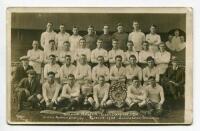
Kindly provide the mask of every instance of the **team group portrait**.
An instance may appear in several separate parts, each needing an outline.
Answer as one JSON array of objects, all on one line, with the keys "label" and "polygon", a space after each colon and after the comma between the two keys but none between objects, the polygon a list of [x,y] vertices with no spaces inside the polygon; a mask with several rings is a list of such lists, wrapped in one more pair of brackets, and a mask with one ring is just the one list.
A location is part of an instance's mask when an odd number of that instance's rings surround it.
[{"label": "team group portrait", "polygon": [[[127,121],[151,122],[151,118],[159,123],[166,122],[184,122],[185,96],[185,68],[186,42],[186,19],[184,14],[134,14],[134,12],[129,14],[106,14],[50,13],[13,13],[11,19],[11,81],[10,103],[11,120],[16,121],[70,121],[70,119],[48,119],[48,116],[53,116],[65,114],[65,116],[72,113],[82,112],[86,112],[91,115],[97,113],[101,116],[106,116],[110,113],[129,114],[137,114],[141,119],[127,119],[123,121]],[[96,119],[95,122],[102,121],[122,121],[116,117],[112,119]],[[90,116],[84,119],[92,123]],[[78,122],[78,116],[75,117],[73,121]],[[146,121],[142,119],[146,117]]]}]

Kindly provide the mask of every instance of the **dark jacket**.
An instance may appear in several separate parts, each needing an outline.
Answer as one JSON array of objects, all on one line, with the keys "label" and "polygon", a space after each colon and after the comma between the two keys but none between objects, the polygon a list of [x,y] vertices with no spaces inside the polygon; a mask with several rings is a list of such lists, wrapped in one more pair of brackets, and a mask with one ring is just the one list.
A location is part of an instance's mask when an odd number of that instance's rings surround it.
[{"label": "dark jacket", "polygon": [[181,86],[183,86],[185,83],[185,70],[182,68],[178,67],[177,70],[173,70],[173,68],[172,67],[168,67],[168,68],[165,73],[164,78],[165,82],[169,81],[173,81],[177,83]]},{"label": "dark jacket", "polygon": [[19,83],[16,90],[19,90],[23,88],[23,89],[27,89],[30,93],[30,95],[34,95],[41,94],[42,90],[42,87],[39,80],[35,78],[33,80],[31,83],[29,82],[28,78],[23,78]]},{"label": "dark jacket", "polygon": [[28,64],[28,69],[27,67],[26,71],[22,65],[19,65],[16,69],[16,70],[13,74],[13,82],[17,82],[17,83],[21,81],[22,79],[27,77],[28,76],[27,73],[28,70],[33,69],[33,67],[29,65]]}]

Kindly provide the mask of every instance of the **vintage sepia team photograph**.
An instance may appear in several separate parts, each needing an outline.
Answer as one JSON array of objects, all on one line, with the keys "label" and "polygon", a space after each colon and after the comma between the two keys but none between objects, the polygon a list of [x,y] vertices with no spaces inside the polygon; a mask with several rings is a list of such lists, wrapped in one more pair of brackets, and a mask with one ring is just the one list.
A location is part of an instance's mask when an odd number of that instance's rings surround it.
[{"label": "vintage sepia team photograph", "polygon": [[26,8],[20,7],[7,8],[7,94],[7,120],[8,124],[39,124],[94,125],[119,125],[150,124],[192,124],[192,102],[192,68],[193,64],[192,49],[193,40],[192,12],[192,8],[176,7],[171,8],[155,7],[148,8],[142,7],[122,7],[95,7],[91,8],[83,7],[50,8],[46,7],[42,8],[30,7]]}]

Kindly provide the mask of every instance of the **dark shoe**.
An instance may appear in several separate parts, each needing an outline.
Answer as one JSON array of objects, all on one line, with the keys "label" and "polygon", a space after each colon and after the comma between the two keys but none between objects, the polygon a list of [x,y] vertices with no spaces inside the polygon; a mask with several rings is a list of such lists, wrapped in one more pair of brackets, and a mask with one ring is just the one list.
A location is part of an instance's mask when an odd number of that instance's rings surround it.
[{"label": "dark shoe", "polygon": [[94,108],[93,107],[89,107],[88,110],[90,111],[94,111]]},{"label": "dark shoe", "polygon": [[107,111],[106,109],[102,109],[101,111],[104,115],[105,113],[106,115]]},{"label": "dark shoe", "polygon": [[64,107],[60,109],[62,111],[60,112],[65,112],[70,110],[70,108],[68,107]]},{"label": "dark shoe", "polygon": [[122,111],[125,112],[130,111],[130,107],[126,107],[122,108]]},{"label": "dark shoe", "polygon": [[138,104],[134,104],[131,108],[132,109],[135,111],[139,111],[138,112],[140,111],[140,106],[139,108]]}]

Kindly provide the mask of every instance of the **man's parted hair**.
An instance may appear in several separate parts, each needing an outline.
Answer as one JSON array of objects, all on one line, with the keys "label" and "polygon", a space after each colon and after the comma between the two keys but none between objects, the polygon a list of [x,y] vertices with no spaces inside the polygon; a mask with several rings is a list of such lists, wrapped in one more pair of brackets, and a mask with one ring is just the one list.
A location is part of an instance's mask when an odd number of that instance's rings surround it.
[{"label": "man's parted hair", "polygon": [[122,60],[122,56],[121,55],[117,55],[115,58],[115,61],[118,57],[119,58]]},{"label": "man's parted hair", "polygon": [[153,24],[149,27],[153,27],[157,28],[157,25]]},{"label": "man's parted hair", "polygon": [[88,28],[93,28],[94,30],[94,26],[93,25],[89,25]]},{"label": "man's parted hair", "polygon": [[150,80],[155,80],[155,77],[153,76],[151,76],[147,79]]},{"label": "man's parted hair", "polygon": [[70,44],[70,42],[68,41],[64,41],[63,44],[64,46],[65,43]]},{"label": "man's parted hair", "polygon": [[130,54],[129,59],[131,58],[135,58],[136,60],[136,56],[135,55],[131,55]]},{"label": "man's parted hair", "polygon": [[100,75],[99,77],[98,75],[98,79],[103,78],[105,79],[105,76],[104,75]]},{"label": "man's parted hair", "polygon": [[132,79],[132,81],[135,80],[139,81],[139,78],[137,76],[133,76]]},{"label": "man's parted hair", "polygon": [[97,41],[102,41],[103,43],[103,39],[102,38],[98,38]]},{"label": "man's parted hair", "polygon": [[100,55],[96,58],[98,59],[99,58],[103,58],[103,59],[105,58],[101,55]]},{"label": "man's parted hair", "polygon": [[71,28],[77,28],[78,30],[78,26],[75,25]]},{"label": "man's parted hair", "polygon": [[128,41],[127,44],[130,43],[133,45],[135,44],[131,41]]},{"label": "man's parted hair", "polygon": [[65,58],[70,58],[71,60],[71,56],[69,55],[65,55]]},{"label": "man's parted hair", "polygon": [[51,75],[55,76],[55,73],[52,71],[51,71],[47,73],[48,76]]},{"label": "man's parted hair", "polygon": [[112,42],[114,41],[118,42],[118,39],[114,38],[113,37]]},{"label": "man's parted hair", "polygon": [[70,77],[75,79],[75,76],[73,74],[69,74],[68,77],[69,79]]},{"label": "man's parted hair", "polygon": [[86,41],[86,39],[85,38],[81,38],[79,41],[83,40]]},{"label": "man's parted hair", "polygon": [[155,61],[153,57],[149,56],[150,57],[147,57],[146,61]]},{"label": "man's parted hair", "polygon": [[54,42],[55,44],[55,40],[49,40],[49,43]]}]

